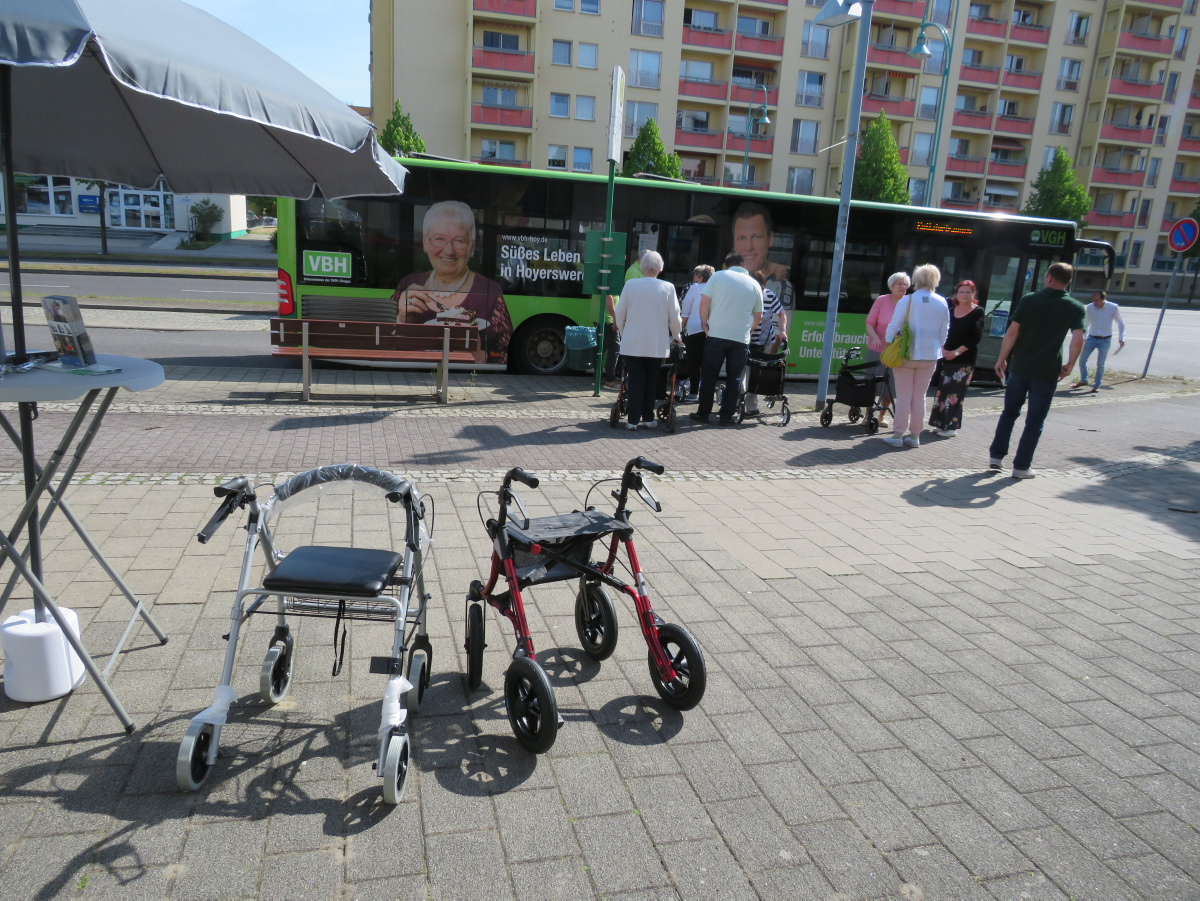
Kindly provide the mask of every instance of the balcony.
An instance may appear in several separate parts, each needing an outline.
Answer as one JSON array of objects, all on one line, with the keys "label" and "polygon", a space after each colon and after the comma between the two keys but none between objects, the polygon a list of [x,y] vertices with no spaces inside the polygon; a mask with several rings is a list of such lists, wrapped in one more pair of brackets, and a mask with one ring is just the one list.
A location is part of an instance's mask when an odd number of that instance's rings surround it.
[{"label": "balcony", "polygon": [[1006,69],[1003,74],[1002,83],[1005,87],[1021,90],[1041,91],[1042,72],[1035,73],[1011,70]]},{"label": "balcony", "polygon": [[1200,153],[1200,135],[1184,133],[1180,139],[1178,147],[1178,152],[1183,153]]},{"label": "balcony", "polygon": [[986,166],[986,159],[979,157],[951,155],[946,158],[946,171],[950,172],[980,175],[984,173]]},{"label": "balcony", "polygon": [[532,112],[530,108],[487,105],[479,102],[473,102],[472,107],[472,123],[480,125],[532,129]]},{"label": "balcony", "polygon": [[[907,165],[909,162],[909,148],[905,146],[903,147],[898,147],[899,158],[902,165]],[[928,165],[927,161],[924,165]]]},{"label": "balcony", "polygon": [[956,109],[953,113],[952,124],[956,128],[992,131],[992,115],[985,111]]},{"label": "balcony", "polygon": [[529,160],[507,159],[495,157],[472,157],[472,162],[491,165],[520,168],[531,168],[531,163]]},{"label": "balcony", "polygon": [[1170,56],[1174,50],[1174,39],[1170,37],[1150,34],[1145,32],[1124,31],[1120,32],[1117,44],[1119,49],[1129,50],[1141,53],[1147,53],[1165,56]]},{"label": "balcony", "polygon": [[1044,46],[1048,44],[1049,38],[1049,29],[1041,26],[1033,25],[1025,25],[1013,23],[1009,29],[1009,40],[1040,45]]},{"label": "balcony", "polygon": [[1120,185],[1136,187],[1142,187],[1145,180],[1145,171],[1113,168],[1093,167],[1092,183]]},{"label": "balcony", "polygon": [[684,180],[692,183],[709,186],[717,185],[717,180],[713,177],[709,176],[689,175],[684,175]]},{"label": "balcony", "polygon": [[946,209],[957,210],[978,211],[979,207],[979,203],[963,198],[943,198],[940,202],[940,207]]},{"label": "balcony", "polygon": [[473,0],[473,9],[477,12],[528,17],[536,17],[536,0]]},{"label": "balcony", "polygon": [[1033,118],[1001,115],[996,117],[995,121],[994,130],[998,132],[1002,132],[1014,134],[1031,135],[1033,131]]},{"label": "balcony", "polygon": [[735,49],[740,52],[779,57],[783,56],[783,35],[754,35],[736,34]]},{"label": "balcony", "polygon": [[1007,35],[1007,23],[1003,21],[989,18],[968,17],[966,30],[968,35],[989,38],[1005,39]]},{"label": "balcony", "polygon": [[728,51],[732,49],[733,32],[716,29],[702,29],[693,27],[689,25],[683,25],[682,43],[689,46]]},{"label": "balcony", "polygon": [[679,95],[724,103],[728,97],[728,82],[720,82],[704,81],[680,77],[678,87]]},{"label": "balcony", "polygon": [[765,191],[769,190],[769,183],[765,182],[750,181],[743,184],[741,180],[734,179],[732,180],[726,180],[722,182],[723,187],[730,188]]},{"label": "balcony", "polygon": [[1165,233],[1169,232],[1174,225],[1178,220],[1172,217],[1164,217],[1161,222],[1159,232]]},{"label": "balcony", "polygon": [[[730,87],[730,102],[751,104],[757,103],[763,92],[755,87],[750,87],[735,82]],[[768,106],[778,106],[778,88],[763,85],[766,94]]]},{"label": "balcony", "polygon": [[891,95],[867,94],[863,96],[862,107],[863,114],[877,114],[883,111],[889,118],[913,117],[915,109],[915,99]]},{"label": "balcony", "polygon": [[[1100,250],[1080,250],[1076,257],[1075,264],[1077,268],[1103,268],[1106,264],[1106,254]],[[1115,270],[1123,270],[1127,266],[1127,254],[1117,254],[1115,260]]]},{"label": "balcony", "polygon": [[1125,144],[1152,144],[1154,135],[1154,129],[1113,123],[1103,123],[1100,129],[1099,140]]},{"label": "balcony", "polygon": [[[759,135],[749,135],[749,153],[756,155],[763,155],[768,156],[772,154],[774,140],[773,136]],[[726,151],[745,152],[746,148],[747,138],[746,134],[729,131],[726,141]]]},{"label": "balcony", "polygon": [[1173,176],[1170,181],[1169,191],[1172,193],[1188,194],[1193,196],[1200,195],[1200,177]]},{"label": "balcony", "polygon": [[989,160],[987,172],[989,177],[1011,178],[1024,179],[1026,174],[1027,166],[1027,161],[1021,161],[1009,160],[1005,161],[997,160]]},{"label": "balcony", "polygon": [[1138,4],[1167,8],[1177,10],[1183,9],[1184,4],[1184,0],[1138,0]]},{"label": "balcony", "polygon": [[709,131],[705,129],[686,129],[677,127],[675,131],[675,145],[680,146],[702,148],[719,151],[722,146],[722,133]]},{"label": "balcony", "polygon": [[1019,210],[1017,203],[1012,200],[989,200],[985,199],[982,204],[982,212],[1009,214],[1016,214]]},{"label": "balcony", "polygon": [[1094,210],[1087,214],[1086,220],[1088,227],[1110,229],[1133,229],[1136,215],[1132,212],[1122,212]]},{"label": "balcony", "polygon": [[923,61],[908,55],[908,48],[897,48],[892,45],[876,45],[868,47],[868,63],[891,68],[915,70],[920,68]]},{"label": "balcony", "polygon": [[768,5],[769,6],[786,7],[788,4],[788,0],[745,0],[745,2],[749,2]]},{"label": "balcony", "polygon": [[1200,110],[1200,93],[1196,92],[1192,92],[1189,96],[1188,101],[1188,110]]},{"label": "balcony", "polygon": [[531,51],[507,50],[495,48],[487,48],[476,46],[473,50],[472,66],[476,68],[489,69],[513,73],[534,74],[534,55]]},{"label": "balcony", "polygon": [[801,41],[801,57],[819,59],[828,59],[828,54],[829,46],[828,41]]},{"label": "balcony", "polygon": [[994,85],[999,85],[1001,72],[1000,67],[967,65],[963,64],[960,73],[961,80],[965,82],[973,82]]},{"label": "balcony", "polygon": [[1161,82],[1153,82],[1123,78],[1115,75],[1110,82],[1109,89],[1109,94],[1114,95],[1134,97],[1155,101],[1161,101],[1165,90],[1165,84]]},{"label": "balcony", "polygon": [[[873,7],[873,15],[908,17],[916,19],[922,19],[922,6],[911,0],[876,0]],[[816,3],[818,7],[823,3]]]}]

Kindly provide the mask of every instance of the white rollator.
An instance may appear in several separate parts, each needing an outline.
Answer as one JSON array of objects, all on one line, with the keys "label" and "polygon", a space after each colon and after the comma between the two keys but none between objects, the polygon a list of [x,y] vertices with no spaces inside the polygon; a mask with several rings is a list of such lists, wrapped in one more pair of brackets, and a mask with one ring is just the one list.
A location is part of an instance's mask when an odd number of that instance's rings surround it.
[{"label": "white rollator", "polygon": [[[417,715],[428,682],[432,651],[426,632],[427,595],[424,590],[422,564],[432,543],[425,521],[425,503],[415,485],[392,474],[356,464],[336,464],[304,472],[275,487],[270,498],[261,503],[246,476],[235,479],[213,489],[222,506],[197,537],[205,544],[234,509],[248,507],[247,538],[238,587],[231,612],[227,651],[213,705],[193,717],[177,754],[176,773],[180,789],[194,791],[204,783],[217,759],[221,731],[236,695],[231,683],[241,625],[269,598],[276,597],[278,620],[260,672],[259,695],[270,705],[284,699],[290,686],[295,648],[286,614],[336,618],[335,633],[343,620],[357,619],[394,622],[394,639],[390,657],[372,657],[370,671],[388,676],[382,705],[377,772],[382,776],[384,802],[396,805],[404,794],[411,750],[405,718]],[[293,504],[316,501],[322,492],[339,484],[385,497],[388,502],[402,504],[407,515],[403,553],[361,548],[302,546],[286,554],[276,548],[270,526],[272,518]],[[255,551],[261,545],[268,569],[260,587],[252,587]],[[337,656],[334,673],[342,666]]]}]

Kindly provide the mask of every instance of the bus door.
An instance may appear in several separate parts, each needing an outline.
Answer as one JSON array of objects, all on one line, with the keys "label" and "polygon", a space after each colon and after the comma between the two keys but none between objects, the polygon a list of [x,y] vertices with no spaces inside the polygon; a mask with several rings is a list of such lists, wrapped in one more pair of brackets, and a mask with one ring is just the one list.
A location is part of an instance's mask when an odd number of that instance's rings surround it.
[{"label": "bus door", "polygon": [[977,378],[986,379],[993,371],[1013,306],[1022,295],[1039,288],[1049,265],[1057,260],[1058,256],[1037,256],[1026,253],[1010,253],[996,252],[988,255],[989,281],[986,290],[983,335],[978,349],[976,366]]}]

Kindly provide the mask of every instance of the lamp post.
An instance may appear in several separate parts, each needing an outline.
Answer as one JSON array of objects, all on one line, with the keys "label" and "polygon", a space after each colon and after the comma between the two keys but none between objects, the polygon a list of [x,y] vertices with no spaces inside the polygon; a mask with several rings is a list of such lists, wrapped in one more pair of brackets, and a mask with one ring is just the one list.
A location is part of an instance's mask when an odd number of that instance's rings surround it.
[{"label": "lamp post", "polygon": [[953,47],[951,37],[947,30],[938,23],[927,20],[928,7],[921,23],[919,34],[915,45],[908,55],[915,57],[926,59],[932,56],[932,52],[927,45],[925,31],[929,27],[934,27],[941,33],[944,42],[942,75],[937,104],[935,108],[935,129],[930,152],[927,181],[924,199],[924,206],[932,206],[932,199],[936,167],[939,154],[946,97],[951,69],[951,59]]},{"label": "lamp post", "polygon": [[812,22],[831,28],[857,21],[859,30],[855,64],[852,72],[849,108],[847,119],[839,205],[830,283],[817,394],[817,409],[825,405],[832,362],[833,347],[836,330],[837,311],[840,295],[854,173],[857,155],[864,80],[870,36],[871,19],[874,0],[828,0]]},{"label": "lamp post", "polygon": [[[750,138],[755,122],[763,124],[771,124],[766,109],[770,98],[764,85],[755,81],[748,106],[743,165],[743,190],[748,186],[748,162]],[[753,111],[753,100],[758,89],[762,89],[764,93],[764,101],[757,111]]]}]

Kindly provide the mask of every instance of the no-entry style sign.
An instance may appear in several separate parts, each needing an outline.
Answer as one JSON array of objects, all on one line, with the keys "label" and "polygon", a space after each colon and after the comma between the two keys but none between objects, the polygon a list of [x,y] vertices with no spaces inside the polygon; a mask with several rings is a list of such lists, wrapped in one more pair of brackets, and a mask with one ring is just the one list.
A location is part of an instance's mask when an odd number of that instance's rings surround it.
[{"label": "no-entry style sign", "polygon": [[1185,218],[1176,222],[1170,230],[1168,237],[1168,244],[1173,251],[1182,253],[1191,248],[1195,243],[1200,232],[1200,226],[1194,218]]}]

